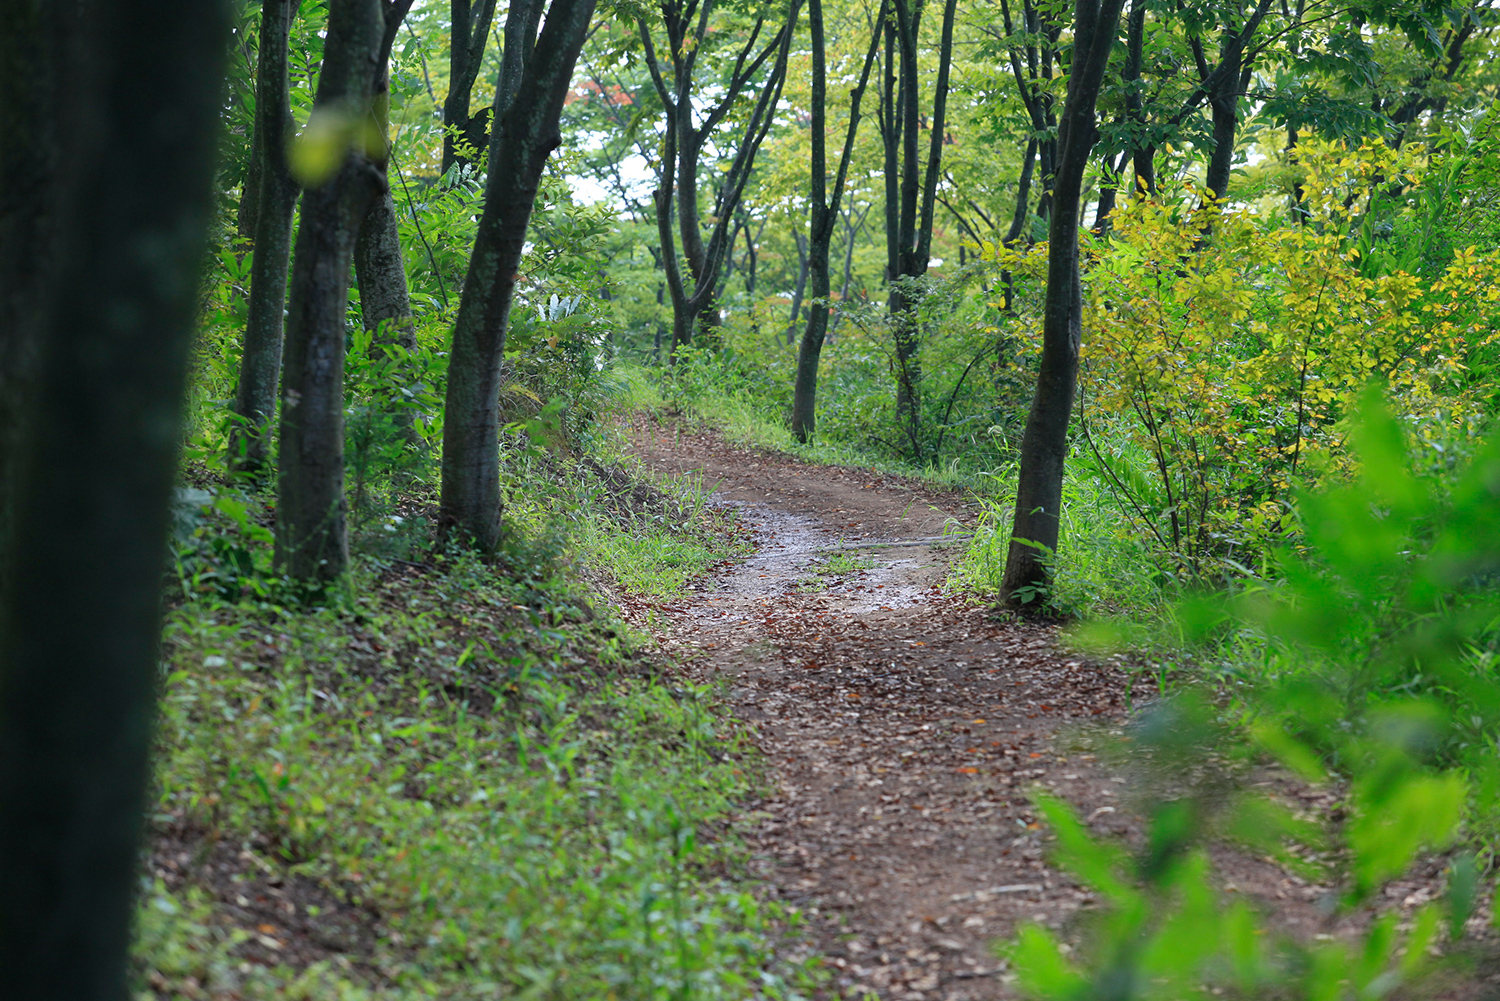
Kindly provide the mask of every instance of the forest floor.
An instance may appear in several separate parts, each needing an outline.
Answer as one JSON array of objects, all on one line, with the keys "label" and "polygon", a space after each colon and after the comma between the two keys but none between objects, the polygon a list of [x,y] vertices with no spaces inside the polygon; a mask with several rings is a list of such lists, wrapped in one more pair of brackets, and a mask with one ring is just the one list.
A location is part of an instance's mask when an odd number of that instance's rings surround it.
[{"label": "forest floor", "polygon": [[[957,1001],[1015,997],[1014,982],[997,950],[1025,920],[1040,922],[1074,940],[1080,914],[1095,902],[1090,891],[1047,863],[1048,836],[1031,803],[1031,790],[1045,788],[1069,801],[1096,834],[1138,838],[1142,822],[1132,804],[1135,781],[1106,749],[1127,723],[1128,661],[1069,653],[1053,625],[997,620],[992,610],[943,590],[942,584],[976,513],[962,494],[862,469],[810,465],[789,456],[731,444],[715,432],[677,419],[637,415],[627,423],[631,451],[647,469],[663,475],[700,471],[720,502],[736,506],[756,534],[756,555],[699,583],[688,597],[657,603],[647,612],[691,672],[722,685],[731,713],[752,726],[767,769],[766,794],[744,826],[762,876],[775,894],[801,908],[841,996]],[[1254,898],[1283,930],[1300,937],[1352,931],[1360,917],[1332,918],[1336,888],[1307,883],[1268,860],[1222,849],[1213,853],[1226,890]],[[1441,892],[1441,860],[1386,889],[1388,901],[1411,909]],[[1337,807],[1337,792],[1267,776],[1282,799],[1304,813],[1325,815]],[[1486,996],[1475,979],[1445,998]]]}]

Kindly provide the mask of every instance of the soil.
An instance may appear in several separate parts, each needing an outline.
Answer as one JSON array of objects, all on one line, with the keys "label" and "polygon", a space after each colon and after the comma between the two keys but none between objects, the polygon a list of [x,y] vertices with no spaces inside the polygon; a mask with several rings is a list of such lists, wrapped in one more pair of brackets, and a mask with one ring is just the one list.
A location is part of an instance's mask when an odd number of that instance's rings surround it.
[{"label": "soil", "polygon": [[[1099,753],[1127,726],[1128,664],[1119,658],[1085,658],[1059,645],[1056,625],[998,620],[990,609],[957,598],[941,586],[977,513],[964,495],[862,468],[815,466],[782,454],[732,444],[717,433],[677,419],[638,415],[627,426],[632,453],[652,474],[697,476],[755,530],[756,555],[705,580],[690,597],[656,607],[670,621],[663,638],[701,679],[723,683],[729,710],[749,725],[766,763],[770,792],[749,819],[751,847],[770,890],[805,915],[812,945],[835,970],[831,991],[839,996],[970,1001],[1016,997],[1015,984],[999,951],[1023,921],[1038,921],[1073,939],[1094,895],[1047,862],[1048,835],[1032,807],[1031,793],[1044,788],[1069,801],[1095,834],[1139,841],[1142,819],[1131,807],[1140,776],[1124,773],[1118,758]],[[1213,859],[1226,893],[1244,893],[1285,932],[1304,938],[1355,931],[1369,915],[1332,917],[1336,888],[1307,883],[1268,860],[1220,848]],[[1301,812],[1325,816],[1337,807],[1337,790],[1308,787],[1271,771],[1256,778]],[[1443,859],[1434,859],[1386,890],[1387,902],[1409,911],[1441,892]],[[1442,997],[1492,997],[1477,977],[1439,991]]]}]

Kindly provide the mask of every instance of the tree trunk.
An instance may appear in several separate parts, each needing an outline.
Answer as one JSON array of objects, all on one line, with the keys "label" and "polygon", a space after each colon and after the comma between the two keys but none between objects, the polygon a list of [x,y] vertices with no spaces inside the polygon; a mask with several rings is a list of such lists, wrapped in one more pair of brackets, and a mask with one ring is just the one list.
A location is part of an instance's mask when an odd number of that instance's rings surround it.
[{"label": "tree trunk", "polygon": [[[896,227],[887,233],[888,277],[892,284],[887,305],[894,326],[897,418],[907,436],[914,457],[921,457],[920,400],[921,366],[919,332],[915,314],[916,303],[910,289],[901,287],[900,281],[924,276],[929,263],[931,238],[935,217],[936,188],[941,176],[941,154],[946,128],[945,111],[951,69],[956,0],[947,0],[944,7],[925,175],[919,159],[919,39],[921,6],[912,0],[892,0],[894,30],[886,39],[887,62],[898,60],[893,107],[889,108],[885,154],[888,173],[899,155],[900,185],[887,178],[887,200],[894,194],[898,204],[887,206],[888,224],[893,221]],[[887,98],[893,81],[887,68]]]},{"label": "tree trunk", "polygon": [[[35,370],[37,330],[43,305],[43,280],[54,257],[57,206],[55,176],[60,167],[58,119],[60,68],[66,55],[64,47],[74,28],[62,6],[38,0],[0,4],[0,557],[7,551],[13,532],[13,484],[22,417]],[[7,581],[0,576],[0,599],[7,591]]]},{"label": "tree trunk", "polygon": [[[350,271],[356,238],[370,203],[380,192],[381,176],[365,149],[351,147],[333,178],[304,192],[292,272],[282,384],[276,545],[275,564],[296,580],[328,582],[343,573],[348,560],[343,448],[343,371]],[[385,22],[382,0],[332,0],[314,113],[350,108],[371,116]]]},{"label": "tree trunk", "polygon": [[292,224],[299,189],[287,166],[286,146],[295,124],[289,106],[289,35],[295,0],[263,0],[256,87],[255,154],[259,160],[260,197],[256,200],[254,242],[247,321],[229,441],[230,470],[259,476],[269,467],[270,425],[274,416],[281,359]]},{"label": "tree trunk", "polygon": [[[663,266],[674,310],[671,360],[675,363],[678,347],[689,342],[705,323],[718,324],[718,310],[714,301],[724,261],[731,247],[732,224],[759,150],[771,126],[784,83],[792,31],[802,0],[792,0],[786,24],[758,54],[754,54],[764,21],[757,22],[716,102],[702,106],[702,123],[695,126],[694,69],[698,52],[709,27],[712,0],[707,0],[697,12],[672,1],[662,5],[672,76],[669,88],[648,23],[643,18],[637,22],[651,79],[665,110],[666,126],[659,180],[654,196]],[[705,240],[702,228],[697,185],[701,150],[753,78],[773,55],[774,59],[744,125],[734,157],[721,178],[712,215],[714,221]],[[685,277],[677,260],[679,237],[689,273]],[[679,214],[679,234],[673,235],[673,207]]]},{"label": "tree trunk", "polygon": [[[533,51],[526,54],[513,99],[508,99],[504,77],[498,89],[485,201],[454,330],[444,422],[440,524],[444,533],[461,536],[488,555],[497,551],[501,534],[498,432],[500,377],[507,325],[528,226],[546,159],[562,143],[558,130],[562,108],[595,5],[594,0],[554,0]],[[541,0],[534,0],[534,13],[517,2],[508,15],[507,34],[510,38],[510,19],[540,16]],[[523,55],[507,50],[506,60]]]},{"label": "tree trunk", "polygon": [[1068,429],[1075,392],[1082,332],[1078,241],[1083,177],[1096,136],[1095,108],[1109,54],[1115,40],[1122,0],[1075,0],[1075,54],[1059,132],[1059,160],[1049,238],[1048,278],[1043,325],[1043,346],[1036,389],[1022,441],[1014,526],[1001,589],[1001,601],[1018,606],[1036,597],[1036,590],[1050,585],[1048,561],[1057,548]]},{"label": "tree trunk", "polygon": [[816,395],[820,355],[829,326],[830,266],[831,246],[860,117],[860,104],[879,50],[881,34],[878,24],[884,17],[887,3],[882,3],[858,83],[851,93],[850,120],[831,194],[827,189],[826,162],[826,48],[821,0],[809,0],[810,39],[812,52],[810,228],[804,273],[810,273],[813,300],[799,346],[793,393],[792,432],[800,443],[809,441],[816,427]]},{"label": "tree trunk", "polygon": [[[1206,187],[1216,200],[1226,196],[1235,151],[1238,123],[1238,100],[1251,81],[1253,67],[1246,62],[1246,49],[1258,28],[1271,9],[1272,0],[1258,0],[1257,5],[1242,27],[1226,26],[1221,34],[1219,64],[1209,69],[1200,37],[1194,34],[1189,40],[1199,71],[1201,83],[1196,94],[1207,98],[1210,105],[1214,146],[1206,173]],[[1197,97],[1190,99],[1188,108],[1196,101]]]},{"label": "tree trunk", "polygon": [[1120,177],[1132,153],[1129,149],[1120,154],[1118,162],[1112,163],[1106,158],[1105,162],[1106,176],[1111,179],[1106,185],[1100,188],[1097,201],[1095,219],[1092,229],[1096,236],[1103,236],[1108,233],[1110,225],[1110,217],[1117,203],[1118,185],[1115,180]]},{"label": "tree trunk", "polygon": [[[228,28],[226,4],[202,0],[3,6],[0,25],[0,90],[5,96],[34,36],[14,33],[77,17],[77,35],[56,67],[72,98],[29,109],[0,104],[7,127],[39,110],[67,124],[55,170],[34,193],[47,212],[56,206],[57,253],[36,306],[37,364],[17,461],[14,546],[7,555],[7,587],[0,615],[0,962],[6,995],[20,999],[127,999],[126,959],[135,906],[159,668],[160,596],[170,497],[180,444],[180,421],[209,224]],[[49,157],[49,128],[37,135],[0,132],[7,182],[16,157]],[[2,245],[16,234],[7,184]],[[50,76],[46,61],[23,67],[45,86]],[[29,26],[16,24],[17,14],[34,16]],[[25,249],[42,256],[46,240]]]},{"label": "tree trunk", "polygon": [[[395,348],[403,359],[409,359],[416,350],[415,328],[393,195],[389,182],[389,54],[387,50],[378,73],[374,106],[380,135],[384,141],[383,152],[375,159],[375,167],[380,172],[382,189],[371,203],[360,225],[354,256],[355,276],[359,287],[363,327],[372,333],[371,354],[378,358],[389,348]],[[394,416],[397,428],[408,445],[417,446],[418,439],[413,411],[399,401],[396,392],[387,393],[387,404],[396,408]]]},{"label": "tree trunk", "polygon": [[1206,187],[1216,200],[1226,197],[1236,146],[1238,123],[1238,103],[1240,94],[1249,81],[1250,68],[1241,68],[1237,52],[1232,62],[1226,57],[1225,82],[1210,98],[1214,148],[1210,158],[1206,175]]},{"label": "tree trunk", "polygon": [[[259,216],[264,155],[261,148],[262,138],[259,126],[259,114],[257,105],[256,125],[252,132],[251,148],[241,195],[236,214],[236,229],[241,240],[253,242]],[[256,66],[257,81],[259,76],[259,57]]]},{"label": "tree trunk", "polygon": [[743,269],[745,273],[745,287],[747,296],[754,297],[757,279],[758,257],[758,237],[764,226],[764,220],[760,228],[753,234],[747,222],[744,227],[746,247],[746,257],[748,262]]},{"label": "tree trunk", "polygon": [[855,221],[852,207],[845,212],[845,226],[846,240],[840,298],[840,302],[846,302],[850,295],[852,280],[852,270],[853,258],[856,247],[856,239],[866,220],[870,209],[868,204]]},{"label": "tree trunk", "polygon": [[477,4],[471,4],[470,0],[452,0],[450,12],[451,35],[449,89],[443,104],[444,137],[442,171],[445,176],[455,165],[471,163],[469,158],[460,154],[460,141],[477,152],[483,149],[489,126],[489,108],[473,115],[469,114],[472,95],[483,61],[483,56],[495,9],[495,0],[482,0]]},{"label": "tree trunk", "polygon": [[354,256],[356,280],[359,286],[363,326],[376,334],[371,349],[378,352],[387,346],[396,347],[407,353],[415,350],[415,327],[406,279],[394,202],[388,185],[382,193],[374,198],[361,223]]},{"label": "tree trunk", "polygon": [[808,239],[802,232],[794,230],[793,237],[798,256],[797,280],[794,286],[789,320],[785,335],[788,346],[794,342],[804,299],[806,294],[810,268]]}]

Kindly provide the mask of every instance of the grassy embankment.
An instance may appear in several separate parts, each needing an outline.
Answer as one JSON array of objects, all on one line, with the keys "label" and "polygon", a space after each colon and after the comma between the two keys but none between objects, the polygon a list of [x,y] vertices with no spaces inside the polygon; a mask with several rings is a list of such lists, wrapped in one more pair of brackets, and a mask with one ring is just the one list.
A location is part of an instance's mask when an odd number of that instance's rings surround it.
[{"label": "grassy embankment", "polygon": [[523,454],[507,472],[509,541],[499,568],[425,546],[430,499],[391,489],[363,520],[362,555],[349,579],[323,595],[297,594],[272,575],[263,496],[211,479],[186,496],[179,518],[177,579],[167,623],[150,866],[140,917],[135,969],[142,996],[181,998],[628,998],[789,996],[812,974],[775,956],[776,942],[794,929],[795,915],[755,898],[734,835],[735,812],[755,788],[757,763],[709,690],[684,679],[580,580],[607,571],[627,594],[661,597],[745,547],[733,518],[704,506],[700,484],[639,482],[618,465]]}]

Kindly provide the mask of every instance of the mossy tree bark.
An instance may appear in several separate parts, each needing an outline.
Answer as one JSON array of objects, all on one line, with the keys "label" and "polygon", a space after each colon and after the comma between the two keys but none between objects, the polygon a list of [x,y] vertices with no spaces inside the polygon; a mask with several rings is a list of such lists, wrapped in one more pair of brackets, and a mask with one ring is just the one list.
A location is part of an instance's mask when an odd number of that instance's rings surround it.
[{"label": "mossy tree bark", "polygon": [[289,103],[289,38],[295,0],[263,0],[256,77],[256,111],[253,155],[259,165],[252,175],[259,181],[259,196],[254,200],[253,245],[248,313],[233,413],[236,417],[229,438],[230,469],[258,476],[267,471],[270,457],[270,429],[276,406],[277,385],[280,374],[293,217],[299,188],[287,164],[287,144],[295,127]]},{"label": "mossy tree bark", "polygon": [[[177,468],[182,403],[210,219],[228,23],[226,4],[201,0],[34,4],[30,12],[78,20],[56,75],[69,92],[39,109],[6,108],[5,114],[41,110],[67,124],[56,166],[37,193],[55,216],[57,255],[43,277],[35,319],[36,367],[15,467],[15,544],[7,554],[6,589],[0,615],[0,991],[15,998],[127,999],[126,956],[135,903],[159,662],[160,596],[171,487]],[[19,68],[12,20],[0,29],[0,82]],[[7,131],[0,138],[5,163],[31,136]]]},{"label": "mossy tree bark", "polygon": [[560,144],[559,121],[575,65],[594,12],[595,0],[553,0],[539,35],[535,34],[545,0],[515,0],[507,15],[506,46],[493,119],[485,200],[454,330],[445,406],[440,513],[440,529],[449,537],[460,537],[484,553],[494,553],[502,537],[498,442],[500,381],[506,332],[529,223],[546,159]]},{"label": "mossy tree bark", "polygon": [[333,176],[304,192],[292,271],[283,369],[275,564],[294,579],[325,582],[341,575],[348,562],[344,476],[343,380],[346,314],[353,252],[359,227],[383,180],[368,148],[384,139],[370,136],[373,101],[386,22],[383,0],[331,0],[324,56],[313,113],[341,117],[355,137]]},{"label": "mossy tree bark", "polygon": [[1014,524],[1001,591],[1001,601],[1014,605],[1024,604],[1051,583],[1049,560],[1057,548],[1068,429],[1075,395],[1082,333],[1082,308],[1078,248],[1083,176],[1097,136],[1096,104],[1109,56],[1115,40],[1123,0],[1075,0],[1074,55],[1058,134],[1058,165],[1050,224],[1048,270],[1043,322],[1043,345],[1036,388],[1022,441]]}]

